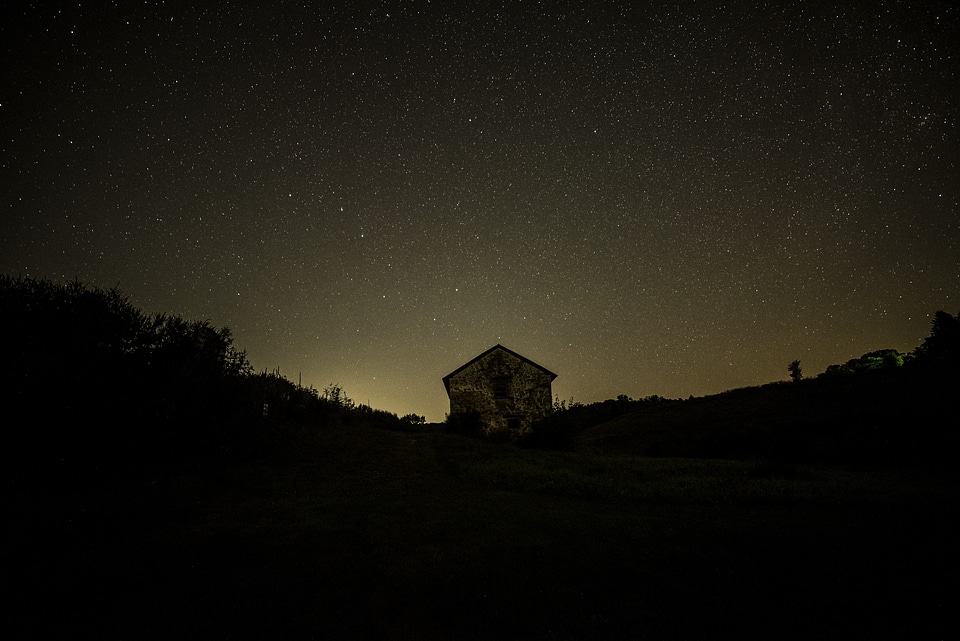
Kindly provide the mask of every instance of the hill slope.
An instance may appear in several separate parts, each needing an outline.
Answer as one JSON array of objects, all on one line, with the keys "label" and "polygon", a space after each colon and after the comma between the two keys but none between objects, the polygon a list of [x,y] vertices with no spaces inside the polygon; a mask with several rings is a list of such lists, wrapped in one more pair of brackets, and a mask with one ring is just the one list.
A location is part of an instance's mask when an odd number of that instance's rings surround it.
[{"label": "hill slope", "polygon": [[960,377],[954,369],[903,367],[892,369],[739,389],[708,397],[687,400],[642,404],[637,410],[583,429],[577,436],[577,445],[644,455],[731,458],[770,457],[795,461],[846,462],[910,464],[925,461],[949,462],[957,451],[956,417],[960,415]]}]

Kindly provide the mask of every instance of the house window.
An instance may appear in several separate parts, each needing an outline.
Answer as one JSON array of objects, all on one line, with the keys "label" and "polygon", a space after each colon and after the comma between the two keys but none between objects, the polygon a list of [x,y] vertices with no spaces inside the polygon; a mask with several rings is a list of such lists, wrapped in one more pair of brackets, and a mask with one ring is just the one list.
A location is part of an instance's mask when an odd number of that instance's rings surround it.
[{"label": "house window", "polygon": [[516,416],[506,416],[507,428],[510,430],[519,431],[521,426],[521,421],[520,417]]},{"label": "house window", "polygon": [[495,398],[502,399],[509,398],[509,381],[505,378],[499,378],[494,381],[494,394]]}]

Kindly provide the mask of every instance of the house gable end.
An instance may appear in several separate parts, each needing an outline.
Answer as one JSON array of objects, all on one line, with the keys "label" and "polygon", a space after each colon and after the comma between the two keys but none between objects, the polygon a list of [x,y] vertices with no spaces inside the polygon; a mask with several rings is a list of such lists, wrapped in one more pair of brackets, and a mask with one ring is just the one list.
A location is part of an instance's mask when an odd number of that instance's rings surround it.
[{"label": "house gable end", "polygon": [[495,352],[499,350],[526,364],[536,368],[548,376],[551,383],[558,375],[525,357],[499,344],[490,348],[447,375],[442,379],[448,395],[450,394],[450,380],[458,374],[471,367],[476,363],[485,359]]},{"label": "house gable end", "polygon": [[506,434],[508,439],[515,439],[530,431],[534,423],[550,413],[552,406],[551,382],[558,376],[549,370],[501,345],[497,344],[450,373],[443,380],[450,402],[450,416],[459,416],[469,422],[475,420],[481,434],[489,436],[495,433]]}]

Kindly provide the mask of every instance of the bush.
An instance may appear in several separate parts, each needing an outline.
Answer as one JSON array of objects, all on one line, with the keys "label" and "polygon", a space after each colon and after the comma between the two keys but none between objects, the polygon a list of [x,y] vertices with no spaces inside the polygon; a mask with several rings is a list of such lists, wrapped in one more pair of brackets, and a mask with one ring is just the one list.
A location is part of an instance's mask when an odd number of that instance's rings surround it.
[{"label": "bush", "polygon": [[0,276],[0,352],[5,356],[0,378],[0,398],[23,418],[7,432],[7,452],[16,453],[10,465],[24,474],[69,479],[141,467],[145,464],[209,453],[221,446],[238,426],[254,423],[262,410],[246,401],[250,368],[244,353],[233,348],[230,330],[163,314],[148,316],[130,304],[128,298],[115,289],[105,290],[75,282],[65,284]]},{"label": "bush", "polygon": [[448,415],[445,424],[445,431],[455,434],[480,438],[482,431],[482,421],[479,413],[475,412],[467,412],[465,413],[457,413]]}]

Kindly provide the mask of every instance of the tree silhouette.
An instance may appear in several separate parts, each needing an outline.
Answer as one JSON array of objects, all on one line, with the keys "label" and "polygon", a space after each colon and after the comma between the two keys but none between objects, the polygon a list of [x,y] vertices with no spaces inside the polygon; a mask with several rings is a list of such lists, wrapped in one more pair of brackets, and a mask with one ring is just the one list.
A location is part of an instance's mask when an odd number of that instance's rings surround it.
[{"label": "tree silhouette", "polygon": [[233,348],[230,330],[213,328],[208,322],[190,322],[176,316],[142,314],[116,289],[104,290],[74,282],[63,285],[47,281],[3,276],[0,282],[0,350],[4,355],[0,387],[6,405],[22,417],[8,435],[12,451],[17,451],[24,465],[38,469],[53,466],[71,473],[92,469],[105,469],[121,461],[163,456],[162,452],[195,449],[200,442],[210,443],[236,422],[237,413],[244,410],[240,388],[250,369],[244,353]]},{"label": "tree silhouette", "polygon": [[850,374],[901,367],[904,363],[904,355],[894,349],[887,348],[870,352],[841,364],[829,365],[823,374],[829,375]]},{"label": "tree silhouette", "polygon": [[799,382],[802,378],[802,371],[800,365],[800,360],[794,360],[789,364],[788,369],[791,378],[793,382]]},{"label": "tree silhouette", "polygon": [[960,314],[954,316],[942,310],[937,310],[931,322],[931,333],[913,353],[914,357],[920,360],[929,361],[951,362],[955,363],[960,361]]},{"label": "tree silhouette", "polygon": [[353,400],[348,397],[342,387],[339,383],[331,383],[322,391],[322,398],[340,408],[351,409],[355,406]]}]

